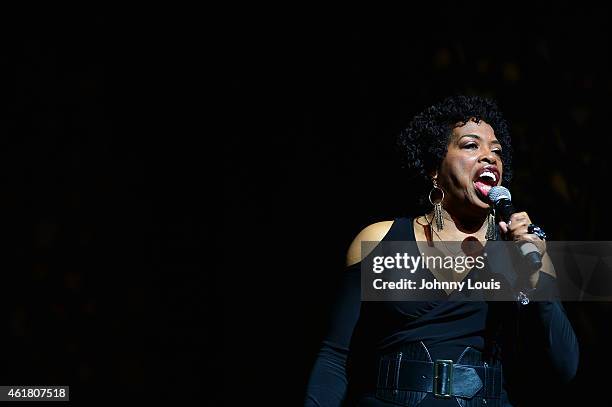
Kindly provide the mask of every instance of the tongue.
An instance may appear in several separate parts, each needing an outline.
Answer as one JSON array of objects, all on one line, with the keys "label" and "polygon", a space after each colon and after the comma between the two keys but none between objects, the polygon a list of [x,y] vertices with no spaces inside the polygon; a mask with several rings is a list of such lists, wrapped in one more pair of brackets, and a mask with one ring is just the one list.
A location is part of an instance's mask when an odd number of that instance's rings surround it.
[{"label": "tongue", "polygon": [[486,198],[488,195],[491,188],[491,185],[486,184],[481,181],[476,181],[475,180],[474,185],[476,189],[481,195],[482,196]]}]

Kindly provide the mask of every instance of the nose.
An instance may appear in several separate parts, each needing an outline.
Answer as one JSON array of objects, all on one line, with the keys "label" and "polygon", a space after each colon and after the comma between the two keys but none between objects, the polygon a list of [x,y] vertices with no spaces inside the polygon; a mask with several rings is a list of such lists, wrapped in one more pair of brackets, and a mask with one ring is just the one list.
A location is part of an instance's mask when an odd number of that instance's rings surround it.
[{"label": "nose", "polygon": [[497,164],[497,162],[498,158],[496,154],[491,151],[492,150],[486,149],[488,150],[484,151],[479,160],[480,161],[482,162],[486,162],[490,164]]}]

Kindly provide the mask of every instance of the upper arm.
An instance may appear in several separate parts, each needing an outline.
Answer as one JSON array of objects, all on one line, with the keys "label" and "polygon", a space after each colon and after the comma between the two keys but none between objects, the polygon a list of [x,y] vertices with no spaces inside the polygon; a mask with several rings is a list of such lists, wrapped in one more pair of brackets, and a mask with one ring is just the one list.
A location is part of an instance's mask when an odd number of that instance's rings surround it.
[{"label": "upper arm", "polygon": [[[346,265],[349,266],[359,262],[363,258],[370,253],[361,253],[361,242],[373,241],[380,242],[388,232],[394,221],[382,221],[370,225],[361,230],[352,242],[347,252],[346,259]],[[373,250],[373,246],[370,250]]]}]

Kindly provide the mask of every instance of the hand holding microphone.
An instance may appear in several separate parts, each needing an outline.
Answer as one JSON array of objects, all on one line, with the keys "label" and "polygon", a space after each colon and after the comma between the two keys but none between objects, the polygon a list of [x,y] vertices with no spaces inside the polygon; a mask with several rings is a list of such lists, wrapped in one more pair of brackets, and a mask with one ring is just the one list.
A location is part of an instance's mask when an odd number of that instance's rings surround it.
[{"label": "hand holding microphone", "polygon": [[519,244],[520,251],[532,271],[538,271],[542,266],[542,255],[546,252],[545,234],[543,230],[532,223],[526,212],[517,212],[513,206],[511,200],[511,194],[507,188],[500,186],[494,186],[489,192],[488,197],[502,220],[499,225],[502,230],[506,235]]}]

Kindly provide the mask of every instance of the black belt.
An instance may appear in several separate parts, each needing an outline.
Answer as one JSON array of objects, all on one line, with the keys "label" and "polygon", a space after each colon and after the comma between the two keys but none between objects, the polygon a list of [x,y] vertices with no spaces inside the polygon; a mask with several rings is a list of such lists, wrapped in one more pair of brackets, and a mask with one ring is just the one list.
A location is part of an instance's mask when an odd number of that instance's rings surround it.
[{"label": "black belt", "polygon": [[497,362],[492,365],[482,360],[482,353],[470,347],[466,348],[456,363],[451,360],[431,360],[428,350],[423,343],[419,342],[394,353],[385,355],[380,358],[377,388],[377,397],[405,405],[415,405],[429,393],[439,398],[449,398],[456,397],[460,405],[469,405],[466,401],[476,399],[480,402],[484,399],[492,402],[490,406],[501,397],[502,383],[501,365]]}]

